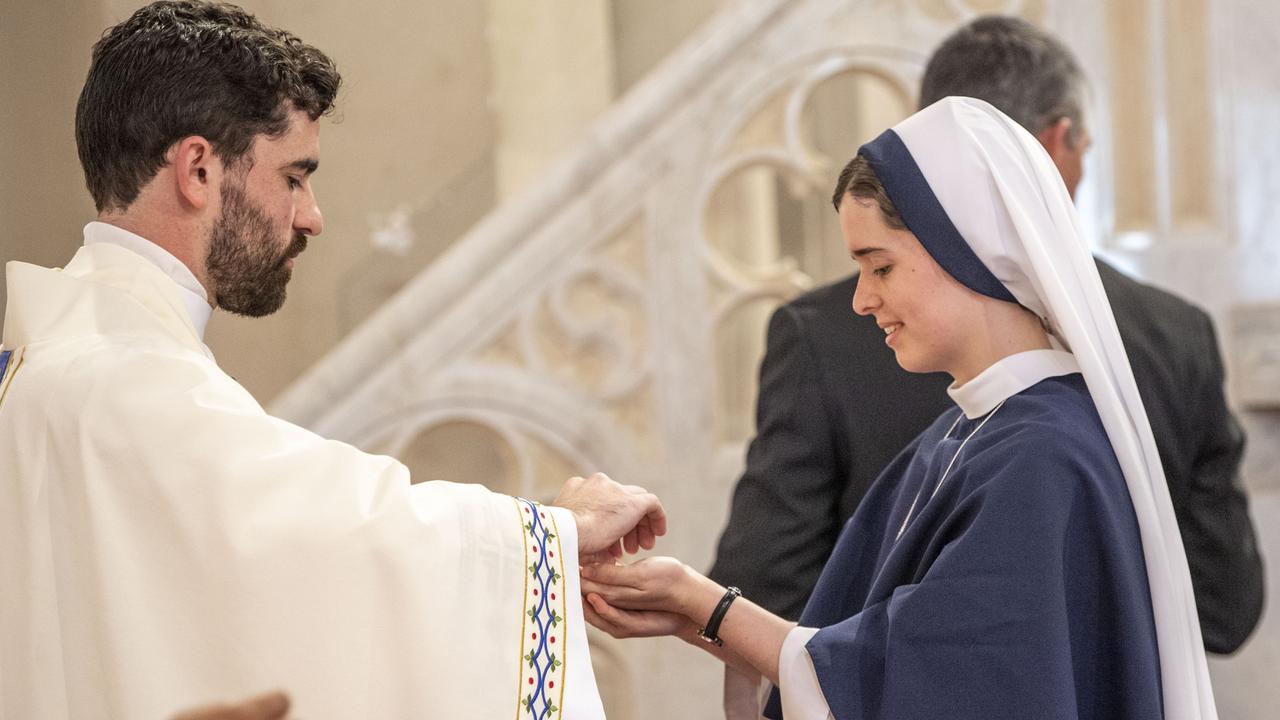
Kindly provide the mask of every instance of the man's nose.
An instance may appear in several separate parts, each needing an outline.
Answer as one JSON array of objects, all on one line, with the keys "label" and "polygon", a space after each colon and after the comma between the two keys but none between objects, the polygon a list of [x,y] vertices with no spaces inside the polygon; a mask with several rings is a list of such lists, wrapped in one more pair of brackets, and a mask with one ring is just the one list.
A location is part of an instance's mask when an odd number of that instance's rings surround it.
[{"label": "man's nose", "polygon": [[313,192],[308,192],[305,199],[300,206],[294,220],[294,229],[309,236],[317,236],[323,232],[323,217]]}]

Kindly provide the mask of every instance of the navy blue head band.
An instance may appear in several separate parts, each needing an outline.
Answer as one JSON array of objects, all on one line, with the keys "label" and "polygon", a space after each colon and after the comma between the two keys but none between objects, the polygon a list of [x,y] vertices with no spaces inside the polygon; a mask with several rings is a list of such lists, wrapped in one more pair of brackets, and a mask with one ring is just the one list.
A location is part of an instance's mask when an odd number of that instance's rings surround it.
[{"label": "navy blue head band", "polygon": [[923,175],[909,150],[894,130],[890,129],[859,149],[858,153],[868,161],[906,225],[937,263],[954,278],[967,287],[985,296],[1016,303],[1016,299],[982,262],[957,230]]}]

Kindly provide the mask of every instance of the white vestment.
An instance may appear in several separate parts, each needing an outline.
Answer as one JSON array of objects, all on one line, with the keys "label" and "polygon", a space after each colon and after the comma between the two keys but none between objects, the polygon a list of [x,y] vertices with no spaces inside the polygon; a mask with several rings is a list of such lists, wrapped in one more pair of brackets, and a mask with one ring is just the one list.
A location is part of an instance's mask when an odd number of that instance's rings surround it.
[{"label": "white vestment", "polygon": [[0,718],[161,718],[188,707],[281,687],[293,697],[296,715],[308,718],[603,718],[590,662],[579,600],[576,530],[570,513],[468,485],[433,482],[411,485],[406,467],[272,417],[214,362],[194,328],[180,287],[156,265],[119,244],[101,243],[84,246],[63,271],[9,262],[0,399]]}]

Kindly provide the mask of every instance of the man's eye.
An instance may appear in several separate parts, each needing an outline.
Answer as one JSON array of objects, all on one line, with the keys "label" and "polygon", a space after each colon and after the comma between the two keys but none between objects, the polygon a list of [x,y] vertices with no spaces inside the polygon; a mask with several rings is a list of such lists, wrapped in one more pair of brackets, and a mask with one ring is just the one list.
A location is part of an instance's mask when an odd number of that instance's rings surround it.
[{"label": "man's eye", "polygon": [[300,188],[302,184],[300,180],[292,176],[288,176],[287,179],[288,185],[290,189],[295,189]]},{"label": "man's eye", "polygon": [[884,277],[888,275],[891,270],[893,266],[891,265],[887,265],[873,270],[873,274],[880,277]]}]

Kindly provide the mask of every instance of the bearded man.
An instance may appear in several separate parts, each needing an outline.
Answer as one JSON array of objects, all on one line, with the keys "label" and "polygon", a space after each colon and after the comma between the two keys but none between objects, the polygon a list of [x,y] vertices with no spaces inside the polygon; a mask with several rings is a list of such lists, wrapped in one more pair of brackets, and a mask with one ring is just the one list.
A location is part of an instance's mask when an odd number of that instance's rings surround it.
[{"label": "bearded man", "polygon": [[[578,601],[578,555],[647,547],[666,529],[662,506],[652,494],[598,476],[568,481],[553,507],[442,481],[412,485],[405,467],[274,418],[218,366],[201,338],[213,309],[260,317],[281,307],[296,258],[324,226],[310,180],[319,163],[320,119],[331,109],[341,76],[323,52],[233,6],[176,0],[152,3],[108,31],[97,44],[75,117],[79,154],[99,216],[85,227],[85,244],[62,270],[8,263],[9,300],[0,360],[0,705],[0,718],[159,718],[188,707],[278,686],[288,689],[296,711],[309,718],[505,717],[602,718]],[[266,716],[277,717],[289,703],[274,695],[262,701]]]}]

